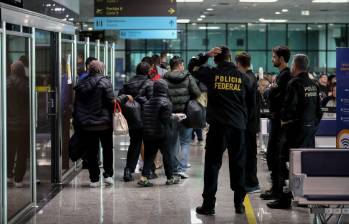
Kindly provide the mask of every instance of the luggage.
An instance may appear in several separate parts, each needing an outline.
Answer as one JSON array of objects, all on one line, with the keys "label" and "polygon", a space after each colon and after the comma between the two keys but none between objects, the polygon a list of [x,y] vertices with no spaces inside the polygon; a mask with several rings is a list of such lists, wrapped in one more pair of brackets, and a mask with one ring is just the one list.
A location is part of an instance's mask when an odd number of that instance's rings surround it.
[{"label": "luggage", "polygon": [[85,152],[83,144],[81,139],[79,139],[79,136],[76,131],[72,136],[69,141],[69,156],[72,161],[75,162],[84,156]]},{"label": "luggage", "polygon": [[196,100],[190,100],[187,105],[186,109],[186,113],[185,113],[187,117],[183,122],[184,125],[189,128],[204,128],[206,125],[206,110],[203,105],[202,105]]},{"label": "luggage", "polygon": [[125,118],[126,118],[129,129],[139,129],[143,127],[142,116],[142,108],[140,103],[139,103],[135,100],[131,101],[128,101],[123,107],[123,113]]}]

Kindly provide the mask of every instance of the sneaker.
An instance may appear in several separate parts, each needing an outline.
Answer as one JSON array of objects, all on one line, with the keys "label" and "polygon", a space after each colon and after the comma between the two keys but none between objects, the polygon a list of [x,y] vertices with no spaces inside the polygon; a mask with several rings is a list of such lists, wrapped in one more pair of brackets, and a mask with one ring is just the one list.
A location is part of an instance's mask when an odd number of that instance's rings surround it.
[{"label": "sneaker", "polygon": [[104,183],[107,185],[105,186],[110,186],[114,185],[114,181],[112,177],[106,177],[108,178],[104,178]]},{"label": "sneaker", "polygon": [[193,166],[189,163],[188,163],[185,168],[188,169],[192,167]]},{"label": "sneaker", "polygon": [[90,184],[90,188],[96,188],[100,186],[100,182],[98,181],[96,182],[91,182]]},{"label": "sneaker", "polygon": [[242,204],[238,204],[240,205],[235,205],[235,213],[238,214],[244,214],[245,212],[245,206]]},{"label": "sneaker", "polygon": [[166,185],[170,185],[177,184],[180,182],[180,178],[177,176],[172,176],[172,178],[171,178],[166,181]]},{"label": "sneaker", "polygon": [[23,182],[14,182],[14,186],[17,188],[23,188],[24,187]]},{"label": "sneaker", "polygon": [[141,186],[142,187],[151,187],[154,185],[147,179],[143,179],[145,180],[140,179],[142,180],[139,180],[137,184]]},{"label": "sneaker", "polygon": [[181,179],[185,179],[189,178],[188,174],[187,174],[184,172],[178,172],[176,175],[180,177]]},{"label": "sneaker", "polygon": [[258,186],[254,186],[256,187],[245,187],[246,193],[251,194],[256,193],[260,193],[261,191],[260,187]]}]

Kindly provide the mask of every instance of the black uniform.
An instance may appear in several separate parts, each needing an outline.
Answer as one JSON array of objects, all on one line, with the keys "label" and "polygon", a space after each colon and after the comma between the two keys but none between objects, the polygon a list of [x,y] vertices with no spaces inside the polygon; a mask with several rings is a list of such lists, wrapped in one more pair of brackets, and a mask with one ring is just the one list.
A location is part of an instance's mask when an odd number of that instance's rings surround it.
[{"label": "black uniform", "polygon": [[207,208],[214,208],[219,170],[222,164],[222,157],[226,148],[228,148],[229,159],[230,181],[231,189],[235,192],[234,201],[236,206],[241,206],[245,196],[245,152],[244,148],[245,134],[248,113],[247,108],[247,102],[251,104],[252,100],[247,100],[247,96],[252,96],[249,92],[251,88],[251,84],[248,78],[237,70],[234,64],[229,62],[224,62],[214,67],[203,65],[207,62],[208,57],[202,54],[191,60],[188,67],[193,76],[198,79],[206,85],[208,89],[207,121],[210,125],[206,141],[206,148],[204,178],[204,189],[203,194],[204,202],[203,206]]},{"label": "black uniform", "polygon": [[278,188],[279,179],[279,175],[289,175],[286,173],[279,173],[279,160],[281,149],[283,145],[283,133],[281,127],[281,111],[283,103],[285,99],[286,91],[288,82],[291,80],[291,76],[290,69],[287,67],[281,71],[276,80],[276,87],[271,88],[269,95],[271,122],[271,126],[268,144],[267,151],[267,161],[268,167],[271,172],[272,186],[272,191],[275,193],[279,187]]},{"label": "black uniform", "polygon": [[246,72],[246,76],[249,78],[252,85],[251,91],[253,92],[251,96],[254,104],[250,104],[248,110],[248,119],[246,133],[246,182],[245,184],[247,188],[253,188],[259,186],[259,182],[257,176],[257,143],[256,138],[257,132],[259,125],[259,110],[257,102],[257,94],[259,94],[257,91],[257,79],[251,69]]},{"label": "black uniform", "polygon": [[[315,148],[315,135],[320,121],[322,117],[320,94],[319,87],[314,81],[310,79],[307,72],[303,72],[289,82],[281,115],[282,117],[283,128],[286,140],[282,148],[282,151],[279,158],[279,169],[281,173],[288,173],[288,169],[286,164],[289,160],[289,152],[291,148]],[[279,178],[278,191],[281,196],[281,200],[290,198],[291,194],[284,194],[282,190],[282,186],[288,176],[284,175],[280,175]],[[288,203],[290,203],[289,199]]]}]

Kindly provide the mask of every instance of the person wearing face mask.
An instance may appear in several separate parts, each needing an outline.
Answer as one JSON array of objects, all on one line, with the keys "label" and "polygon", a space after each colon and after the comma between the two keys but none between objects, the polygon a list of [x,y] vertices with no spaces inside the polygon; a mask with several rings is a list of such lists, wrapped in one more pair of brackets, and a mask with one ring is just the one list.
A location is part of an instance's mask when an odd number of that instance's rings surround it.
[{"label": "person wearing face mask", "polygon": [[[279,159],[279,170],[288,171],[286,163],[289,161],[289,152],[290,148],[315,148],[315,135],[322,116],[320,94],[319,86],[312,80],[308,77],[308,70],[309,60],[307,56],[303,54],[298,54],[293,57],[291,73],[293,78],[288,84],[285,99],[281,113],[281,125],[286,138],[286,142],[283,147]],[[291,193],[284,190],[282,190],[280,183],[279,186],[280,197],[276,200],[267,204],[268,208],[279,209],[286,209],[291,207]],[[286,177],[281,175],[279,182],[284,184]]]}]

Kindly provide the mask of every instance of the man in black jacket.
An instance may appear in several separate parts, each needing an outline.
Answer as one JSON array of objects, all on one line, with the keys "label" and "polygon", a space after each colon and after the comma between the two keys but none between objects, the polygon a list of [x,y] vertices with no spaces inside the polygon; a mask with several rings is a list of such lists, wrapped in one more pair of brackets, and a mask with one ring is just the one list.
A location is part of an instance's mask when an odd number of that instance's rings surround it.
[{"label": "man in black jacket", "polygon": [[[294,56],[292,66],[292,76],[294,77],[288,84],[285,99],[281,113],[281,123],[282,127],[285,131],[286,139],[286,143],[282,149],[280,156],[279,170],[288,171],[286,163],[289,161],[289,152],[290,148],[315,148],[315,134],[322,116],[320,94],[319,87],[314,81],[309,78],[308,71],[308,57],[303,54],[298,54]],[[268,207],[278,209],[288,209],[291,205],[291,194],[289,193],[282,192],[281,196],[278,200],[268,203]],[[280,183],[285,183],[285,176],[280,176]]]},{"label": "man in black jacket", "polygon": [[252,85],[252,96],[253,103],[249,105],[248,112],[248,118],[246,132],[246,142],[245,140],[246,146],[246,180],[245,184],[247,193],[256,193],[260,192],[259,182],[257,176],[257,131],[259,120],[257,116],[258,112],[257,103],[257,79],[255,75],[250,68],[251,64],[251,58],[249,54],[245,52],[238,54],[235,59],[238,70],[244,74],[250,81]]},{"label": "man in black jacket", "polygon": [[[166,73],[163,78],[167,81],[169,89],[169,96],[171,101],[173,105],[173,113],[185,113],[186,107],[188,103],[191,99],[196,99],[201,95],[201,91],[197,85],[195,80],[184,68],[183,59],[175,55],[170,61],[171,71]],[[178,142],[174,144],[175,150],[176,158],[174,162],[175,168],[176,173],[183,178],[189,178],[185,172],[188,167],[189,169],[189,152],[192,134],[192,128],[187,128],[184,124],[180,123],[178,125],[178,133],[173,135],[175,139],[179,136],[180,148]],[[176,125],[173,125],[174,129],[176,129]]]},{"label": "man in black jacket", "polygon": [[279,182],[279,175],[288,175],[285,173],[280,173],[278,169],[278,162],[280,155],[281,149],[283,146],[283,135],[281,127],[281,111],[283,103],[285,98],[287,85],[291,78],[290,70],[288,64],[290,57],[290,50],[285,46],[278,46],[272,49],[272,61],[274,66],[278,68],[280,72],[276,79],[276,83],[273,83],[271,87],[269,97],[270,107],[270,111],[271,119],[270,117],[271,126],[269,135],[269,139],[267,149],[267,163],[268,167],[271,172],[272,188],[259,196],[263,199],[268,200],[275,199],[279,197],[278,189],[282,188],[282,186],[278,186]]},{"label": "man in black jacket", "polygon": [[[150,65],[146,62],[143,62],[137,65],[136,74],[124,85],[123,89],[120,90],[119,95],[124,94],[130,95],[134,98],[136,102],[142,105],[149,99],[152,97],[153,91],[153,82],[149,78]],[[133,179],[132,173],[134,173],[140,153],[141,148],[142,144],[142,136],[143,132],[142,127],[143,126],[142,122],[131,119],[125,116],[127,120],[129,129],[130,143],[127,154],[126,166],[124,170],[124,176],[123,178],[125,182],[132,181]]]},{"label": "man in black jacket", "polygon": [[[91,182],[90,187],[99,187],[99,180],[100,170],[97,157],[99,149],[99,142],[100,140],[103,148],[103,154],[104,182],[108,185],[114,184],[113,177],[114,172],[113,167],[113,140],[112,136],[113,130],[113,112],[115,100],[111,82],[107,77],[103,75],[103,68],[104,66],[102,62],[96,60],[91,63],[88,76],[78,82],[77,86],[74,88],[76,92],[75,98],[73,118],[74,118],[74,127],[79,136],[82,141],[87,153],[88,167]],[[119,103],[123,104],[133,97],[130,96],[122,95],[116,99]]]},{"label": "man in black jacket", "polygon": [[[249,105],[253,103],[251,97],[251,84],[249,79],[236,69],[235,65],[231,61],[231,55],[230,50],[226,47],[214,48],[206,54],[201,54],[191,60],[189,66],[189,70],[193,75],[207,86],[208,92],[207,121],[210,125],[206,141],[206,146],[204,178],[203,202],[202,206],[196,208],[197,214],[211,215],[215,213],[215,205],[219,171],[222,164],[222,159],[224,151],[228,148],[230,176],[230,185],[234,193],[235,212],[239,214],[246,212],[243,203],[246,194],[245,189],[245,153],[244,144],[248,113],[247,109]],[[211,67],[205,64],[209,57],[213,57],[217,67]]]}]

